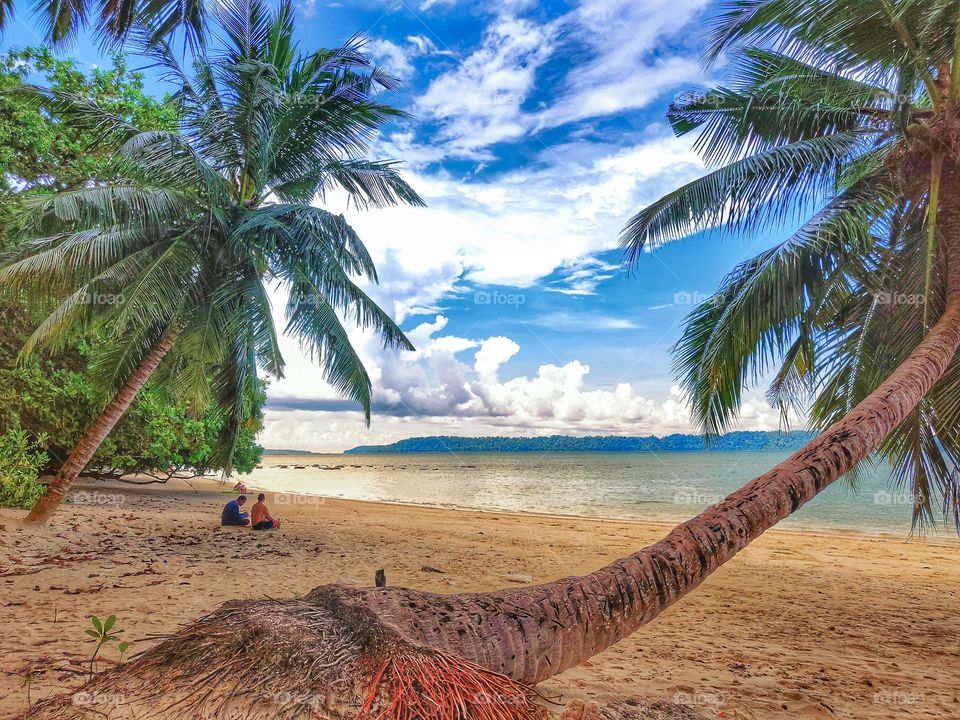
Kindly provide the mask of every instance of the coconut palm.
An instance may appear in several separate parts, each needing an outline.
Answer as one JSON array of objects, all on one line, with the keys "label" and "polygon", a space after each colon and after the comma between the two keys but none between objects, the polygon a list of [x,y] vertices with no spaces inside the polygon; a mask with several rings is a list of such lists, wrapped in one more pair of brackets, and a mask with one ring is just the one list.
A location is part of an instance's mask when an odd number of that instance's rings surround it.
[{"label": "coconut palm", "polygon": [[[800,226],[787,240],[734,270],[713,300],[695,311],[678,346],[677,364],[691,393],[695,415],[708,433],[720,432],[735,416],[743,386],[755,375],[775,372],[771,397],[786,408],[813,397],[812,419],[824,432],[779,465],[676,528],[660,541],[591,574],[536,586],[476,594],[437,595],[404,588],[318,587],[303,599],[232,602],[90,686],[90,691],[122,692],[140,708],[155,701],[145,689],[164,681],[168,700],[201,716],[237,702],[250,717],[374,717],[378,719],[531,718],[536,712],[525,687],[579,664],[658,616],[760,535],[876,451],[896,460],[900,476],[925,493],[916,510],[918,519],[931,516],[929,491],[937,489],[955,512],[954,466],[960,388],[955,357],[960,343],[960,119],[960,3],[934,0],[735,0],[712,19],[709,58],[731,54],[731,86],[691,96],[669,110],[677,132],[700,132],[697,146],[716,169],[641,211],[627,227],[623,240],[635,258],[645,248],[705,227],[744,232],[795,220]],[[37,717],[61,717],[68,699],[41,708]],[[240,677],[260,690],[249,698],[234,694]],[[265,647],[283,648],[269,658],[255,648]]]},{"label": "coconut palm", "polygon": [[[34,12],[39,20],[47,42],[58,44],[71,41],[79,31],[93,25],[97,35],[106,45],[125,38],[138,27],[150,27],[152,40],[165,37],[182,28],[188,41],[196,45],[204,43],[208,11],[208,7],[216,5],[220,0],[210,3],[205,0],[149,0],[145,2],[138,0],[40,0],[34,4]],[[0,0],[0,33],[12,22],[15,15],[14,0]]]},{"label": "coconut palm", "polygon": [[[724,279],[715,295],[695,309],[676,348],[676,368],[688,392],[695,419],[708,436],[725,431],[736,418],[743,390],[761,378],[772,378],[767,397],[785,412],[807,410],[813,430],[827,431],[863,402],[876,402],[878,389],[897,368],[930,356],[927,348],[952,316],[951,274],[960,260],[952,251],[959,229],[952,225],[960,192],[956,170],[960,87],[960,49],[955,36],[960,3],[871,1],[808,4],[782,1],[736,3],[714,21],[708,58],[733,47],[730,83],[708,92],[692,93],[670,106],[668,117],[678,135],[697,133],[696,145],[712,171],[669,194],[633,216],[622,237],[632,259],[668,240],[713,228],[732,234],[752,233],[761,227],[800,225],[782,243],[740,264]],[[879,432],[860,422],[846,443],[865,443],[878,459],[892,464],[899,484],[912,493],[915,529],[934,523],[941,512],[960,525],[957,466],[960,448],[960,364],[953,357],[918,394],[905,385],[894,399],[905,406]],[[857,472],[857,462],[847,462],[843,471]]]},{"label": "coconut palm", "polygon": [[39,305],[60,298],[29,340],[23,352],[42,346],[57,348],[79,335],[94,334],[108,343],[97,355],[94,371],[113,397],[80,441],[27,519],[44,522],[148,378],[159,369],[162,381],[201,407],[213,401],[225,417],[218,458],[228,469],[238,431],[256,421],[257,368],[276,378],[282,376],[283,366],[267,289],[274,284],[289,291],[286,328],[318,361],[324,378],[340,393],[359,403],[370,420],[371,383],[340,316],[379,335],[387,347],[411,349],[402,331],[353,280],[358,276],[377,282],[375,267],[361,240],[342,217],[310,204],[334,188],[361,205],[422,204],[418,196],[401,178],[392,164],[363,158],[377,127],[402,113],[377,99],[377,90],[394,88],[395,82],[365,60],[356,42],[335,50],[301,55],[292,41],[292,8],[288,2],[272,13],[260,0],[241,0],[219,4],[214,15],[225,42],[217,56],[198,55],[189,76],[162,42],[149,52],[178,88],[179,128],[145,133],[83,98],[46,92],[46,101],[62,109],[64,120],[98,129],[104,142],[118,146],[116,178],[36,199],[26,222],[32,236],[0,270],[0,285]]}]

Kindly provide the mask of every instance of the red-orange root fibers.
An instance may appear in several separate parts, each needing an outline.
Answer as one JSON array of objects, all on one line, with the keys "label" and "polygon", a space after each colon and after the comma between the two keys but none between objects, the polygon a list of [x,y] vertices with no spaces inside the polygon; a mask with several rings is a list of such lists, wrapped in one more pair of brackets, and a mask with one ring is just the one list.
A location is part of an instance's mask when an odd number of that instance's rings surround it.
[{"label": "red-orange root fibers", "polygon": [[385,660],[374,674],[369,694],[355,720],[540,720],[546,716],[545,709],[534,701],[539,695],[533,689],[460,658],[440,653],[417,653],[392,656]]}]

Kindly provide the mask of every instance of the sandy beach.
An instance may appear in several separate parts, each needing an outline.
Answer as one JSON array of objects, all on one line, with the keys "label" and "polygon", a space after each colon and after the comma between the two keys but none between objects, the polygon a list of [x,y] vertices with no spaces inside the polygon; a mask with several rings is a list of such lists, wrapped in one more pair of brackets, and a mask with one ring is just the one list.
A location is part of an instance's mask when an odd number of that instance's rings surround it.
[{"label": "sandy beach", "polygon": [[[446,592],[491,590],[530,577],[534,583],[586,572],[659,538],[668,528],[665,524],[462,511],[268,494],[272,512],[283,520],[282,529],[267,533],[218,526],[220,506],[230,497],[226,486],[202,480],[192,488],[183,484],[137,487],[101,483],[81,486],[46,529],[36,533],[21,528],[16,511],[0,510],[0,598],[5,628],[0,644],[0,717],[11,718],[28,707],[23,678],[33,670],[41,673],[29,686],[31,701],[78,687],[94,641],[84,635],[90,616],[115,614],[133,653],[150,647],[150,637],[174,631],[183,623],[229,599],[291,596],[332,581],[371,586],[376,569],[384,568],[389,584]],[[542,684],[541,691],[564,702],[572,698],[610,699],[637,694],[694,704],[710,718],[960,718],[960,625],[955,617],[960,595],[960,543],[950,538],[920,540],[859,534],[771,531],[719,571],[698,590],[626,640],[584,665]],[[106,648],[101,667],[117,660],[116,648]]]}]

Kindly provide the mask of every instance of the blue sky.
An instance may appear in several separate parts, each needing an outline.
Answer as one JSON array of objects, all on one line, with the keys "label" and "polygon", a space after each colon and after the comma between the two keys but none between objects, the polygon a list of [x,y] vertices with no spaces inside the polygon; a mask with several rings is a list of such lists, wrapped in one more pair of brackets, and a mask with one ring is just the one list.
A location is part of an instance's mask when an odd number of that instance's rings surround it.
[{"label": "blue sky", "polygon": [[[407,177],[428,203],[427,209],[400,208],[359,213],[332,199],[330,209],[346,212],[377,260],[382,284],[372,294],[403,324],[417,347],[417,353],[385,354],[371,337],[355,335],[375,382],[376,411],[371,429],[364,428],[360,412],[339,400],[293,343],[285,342],[288,376],[271,383],[263,442],[268,446],[330,451],[424,434],[661,434],[692,429],[671,369],[670,352],[693,301],[709,293],[734,264],[774,243],[774,235],[722,240],[715,235],[678,241],[642,258],[632,275],[625,271],[617,246],[618,232],[630,216],[646,204],[705,171],[687,139],[675,139],[663,119],[667,105],[676,94],[717,81],[723,68],[704,71],[697,56],[709,3],[699,0],[580,0],[576,2],[433,0],[327,2],[308,0],[296,5],[301,48],[337,45],[358,32],[368,38],[367,52],[406,83],[391,100],[411,113],[411,119],[394,124],[376,141],[375,157],[403,160]],[[776,429],[778,414],[754,391],[744,405],[742,428]],[[5,48],[37,43],[28,3],[17,3],[18,21],[2,40]],[[83,37],[64,52],[88,65],[103,61]]]}]

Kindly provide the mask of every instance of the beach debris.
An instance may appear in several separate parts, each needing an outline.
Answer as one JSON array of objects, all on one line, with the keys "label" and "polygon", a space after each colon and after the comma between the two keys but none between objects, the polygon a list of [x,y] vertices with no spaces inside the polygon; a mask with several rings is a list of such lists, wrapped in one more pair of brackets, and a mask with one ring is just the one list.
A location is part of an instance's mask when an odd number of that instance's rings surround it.
[{"label": "beach debris", "polygon": [[645,700],[637,696],[604,704],[595,701],[571,700],[560,715],[560,720],[707,720],[707,717],[689,705],[672,703],[661,700]]},{"label": "beach debris", "polygon": [[445,572],[444,570],[440,569],[427,565],[423,565],[420,569],[421,572],[430,573],[444,574]]},{"label": "beach debris", "polygon": [[515,583],[524,584],[532,583],[534,579],[533,576],[526,574],[509,574],[504,576],[507,581]]},{"label": "beach debris", "polygon": [[385,588],[387,585],[386,577],[384,569],[378,569],[375,573],[375,583],[376,587],[381,588]]}]

